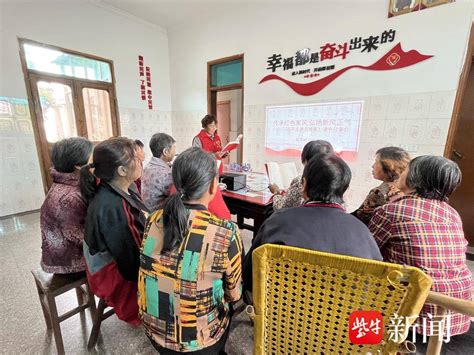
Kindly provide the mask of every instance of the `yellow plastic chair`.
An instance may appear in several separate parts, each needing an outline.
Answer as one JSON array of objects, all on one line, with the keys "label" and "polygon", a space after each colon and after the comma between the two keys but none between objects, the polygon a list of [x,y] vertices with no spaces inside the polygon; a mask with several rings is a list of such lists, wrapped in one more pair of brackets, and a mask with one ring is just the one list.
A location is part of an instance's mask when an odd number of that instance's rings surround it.
[{"label": "yellow plastic chair", "polygon": [[[304,249],[267,244],[257,248],[252,254],[253,270],[254,334],[254,354],[318,354],[379,353],[386,354],[415,351],[413,344],[404,341],[411,325],[416,319],[426,299],[432,283],[431,278],[416,268],[358,258],[313,251]],[[365,311],[376,310],[383,314],[383,341],[376,345],[353,345],[349,339],[349,317],[352,312],[359,310]],[[400,317],[406,317],[407,325],[401,338],[390,340],[388,328],[395,313]]]}]

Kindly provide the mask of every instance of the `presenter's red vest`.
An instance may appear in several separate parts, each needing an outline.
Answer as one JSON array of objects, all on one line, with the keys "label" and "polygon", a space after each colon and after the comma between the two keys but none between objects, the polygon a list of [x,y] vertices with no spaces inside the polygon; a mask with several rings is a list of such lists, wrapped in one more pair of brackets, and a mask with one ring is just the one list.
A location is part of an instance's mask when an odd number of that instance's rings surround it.
[{"label": "presenter's red vest", "polygon": [[201,130],[201,131],[197,136],[200,140],[202,144],[202,149],[207,152],[214,153],[221,151],[222,147],[221,139],[220,138],[216,131],[214,135],[214,139],[211,138],[205,130]]},{"label": "presenter's red vest", "polygon": [[[220,152],[222,149],[222,145],[221,140],[217,132],[215,132],[214,137],[214,139],[211,138],[205,130],[201,130],[201,131],[197,136],[200,140],[202,145],[202,149],[207,152],[212,153]],[[219,174],[222,174],[223,170],[223,165],[221,162],[219,169]]]}]

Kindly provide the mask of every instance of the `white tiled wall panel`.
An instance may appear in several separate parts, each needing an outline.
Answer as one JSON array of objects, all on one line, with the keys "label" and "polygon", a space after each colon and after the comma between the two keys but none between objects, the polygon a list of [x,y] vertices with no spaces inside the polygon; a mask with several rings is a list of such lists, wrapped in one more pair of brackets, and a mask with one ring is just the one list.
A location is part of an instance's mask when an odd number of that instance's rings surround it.
[{"label": "white tiled wall panel", "polygon": [[[39,209],[44,199],[44,195],[39,162],[27,101],[23,99],[13,99],[0,97],[0,145],[1,153],[0,192],[1,196],[0,205],[0,217],[13,214]],[[135,139],[141,139],[147,148],[147,159],[152,156],[148,146],[152,133],[161,132],[172,133],[171,112],[155,111],[137,109],[119,108],[122,135]]]},{"label": "white tiled wall panel", "polygon": [[37,209],[40,207],[44,197],[43,187],[40,172],[39,163],[28,106],[27,101],[23,99],[15,99],[0,97],[0,145],[1,153],[0,192],[1,196],[0,205],[0,216],[3,216]]},{"label": "white tiled wall panel", "polygon": [[176,149],[177,153],[181,152],[192,146],[192,141],[195,136],[199,133],[202,128],[201,125],[201,119],[206,115],[206,111],[174,111],[172,114],[172,135],[176,141]]},{"label": "white tiled wall panel", "polygon": [[[349,212],[357,208],[371,188],[379,184],[371,176],[371,168],[376,150],[385,146],[399,146],[407,150],[414,156],[426,154],[442,155],[448,132],[455,95],[455,91],[442,91],[430,93],[422,93],[387,96],[377,96],[358,98],[344,98],[337,101],[343,101],[364,100],[364,107],[358,156],[357,161],[349,163],[353,174],[353,179],[345,197]],[[299,159],[277,158],[266,158],[263,154],[263,147],[265,139],[265,105],[244,107],[244,161],[248,161],[255,170],[263,171],[263,165],[268,159],[277,160],[293,160],[299,163]]]},{"label": "white tiled wall panel", "polygon": [[[377,96],[357,98],[344,98],[337,101],[364,100],[364,107],[358,156],[357,160],[349,164],[353,173],[351,185],[346,194],[347,207],[350,211],[359,206],[369,189],[379,184],[371,177],[371,167],[376,150],[382,147],[391,145],[403,147],[414,156],[426,154],[443,154],[455,96],[455,90],[429,93],[421,93],[387,96]],[[2,165],[0,191],[2,198],[0,205],[0,216],[39,208],[44,197],[36,149],[28,110],[18,106],[10,108],[8,115],[2,110],[0,130]],[[152,111],[140,109],[120,108],[120,118],[122,135],[142,140],[146,147],[147,161],[151,156],[148,146],[151,136],[157,132],[164,132],[172,135],[176,140],[178,153],[191,146],[193,137],[201,130],[200,121],[207,112],[198,110],[192,111]],[[253,171],[263,171],[263,164],[270,159],[278,162],[295,161],[301,171],[300,158],[264,157],[265,129],[265,105],[244,106],[243,149],[243,160],[250,163]]]},{"label": "white tiled wall panel", "polygon": [[146,157],[145,160],[148,161],[152,155],[149,146],[150,139],[154,133],[162,132],[163,133],[172,134],[172,122],[171,117],[172,115],[170,111],[153,111],[140,109],[120,108],[120,114],[121,134],[132,139],[139,139],[145,144],[145,153]]}]

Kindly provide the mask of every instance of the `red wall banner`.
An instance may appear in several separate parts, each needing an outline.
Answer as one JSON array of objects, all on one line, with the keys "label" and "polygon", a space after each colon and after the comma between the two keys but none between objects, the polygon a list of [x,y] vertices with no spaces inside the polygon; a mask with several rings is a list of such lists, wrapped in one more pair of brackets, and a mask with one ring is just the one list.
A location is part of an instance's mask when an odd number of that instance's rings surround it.
[{"label": "red wall banner", "polygon": [[400,43],[399,43],[373,64],[368,66],[356,65],[347,66],[321,79],[307,83],[298,83],[283,78],[276,74],[270,74],[261,79],[260,84],[273,80],[278,80],[284,83],[301,96],[309,96],[317,94],[336,79],[347,71],[356,68],[364,70],[379,71],[385,71],[399,69],[419,63],[433,57],[433,55],[424,55],[415,50],[411,50],[407,52],[403,50]]},{"label": "red wall banner", "polygon": [[153,108],[152,88],[151,75],[151,71],[149,66],[145,67],[144,62],[144,57],[140,55],[138,57],[139,69],[140,81],[140,85],[141,101],[147,101],[148,107],[151,111]]}]

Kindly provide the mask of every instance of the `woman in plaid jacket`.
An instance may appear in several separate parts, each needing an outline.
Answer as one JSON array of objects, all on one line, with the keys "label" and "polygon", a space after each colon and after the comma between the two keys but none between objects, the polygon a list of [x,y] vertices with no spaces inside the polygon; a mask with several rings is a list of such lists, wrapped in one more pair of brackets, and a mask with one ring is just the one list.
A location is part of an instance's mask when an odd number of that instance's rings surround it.
[{"label": "woman in plaid jacket", "polygon": [[[385,205],[376,209],[369,226],[381,251],[385,261],[417,267],[433,278],[433,290],[453,297],[471,300],[472,276],[466,262],[466,250],[467,242],[464,236],[461,218],[455,209],[447,203],[449,197],[461,181],[461,172],[456,163],[445,158],[437,156],[420,156],[411,161],[406,171],[400,176],[399,187],[405,196],[396,201]],[[450,335],[463,334],[469,330],[470,317],[454,313],[447,313],[451,316],[445,326]],[[416,324],[420,324],[416,329],[418,333],[422,333],[422,320],[424,317],[427,327],[423,330],[430,334],[430,316],[435,316],[436,308],[426,303]]]}]

